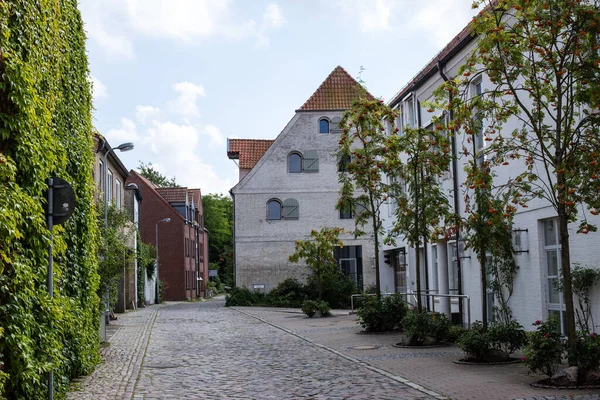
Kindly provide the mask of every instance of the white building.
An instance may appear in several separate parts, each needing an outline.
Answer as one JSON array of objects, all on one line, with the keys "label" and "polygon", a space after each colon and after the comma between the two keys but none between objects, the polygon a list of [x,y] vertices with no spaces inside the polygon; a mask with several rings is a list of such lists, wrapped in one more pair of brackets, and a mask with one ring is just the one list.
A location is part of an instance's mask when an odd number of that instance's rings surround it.
[{"label": "white building", "polygon": [[[234,203],[234,265],[236,285],[267,292],[287,278],[292,277],[304,280],[309,272],[304,265],[289,262],[288,257],[295,252],[295,240],[305,240],[313,229],[318,230],[323,227],[339,227],[350,231],[354,229],[354,222],[351,216],[342,214],[335,208],[339,198],[338,165],[338,145],[340,129],[336,125],[345,109],[350,108],[359,91],[359,84],[342,68],[338,65],[306,102],[298,110],[274,141],[235,139],[228,140],[228,157],[239,161],[240,182],[231,189]],[[335,251],[341,269],[355,281],[361,290],[375,283],[373,244],[370,236],[364,238],[354,239],[352,235],[344,235],[344,247]]]},{"label": "white building", "polygon": [[[560,246],[558,240],[556,212],[549,202],[536,200],[529,203],[528,208],[519,209],[514,219],[513,232],[517,263],[519,267],[510,303],[514,318],[528,330],[534,320],[547,318],[551,314],[557,315],[564,324],[565,308],[562,297],[553,286],[560,271]],[[442,240],[421,246],[421,289],[430,293],[461,294],[470,297],[470,308],[465,301],[463,309],[463,321],[467,323],[469,308],[471,321],[482,320],[480,266],[474,253],[470,250],[460,251],[462,246],[460,235],[449,240]],[[397,123],[401,131],[407,126],[427,128],[431,123],[431,114],[421,105],[432,98],[434,90],[443,84],[444,80],[456,77],[459,69],[477,42],[467,27],[439,52],[388,104],[402,111]],[[383,246],[380,267],[383,287],[394,288],[394,292],[416,292],[415,250],[399,240],[395,246]],[[600,252],[600,234],[581,235],[576,233],[578,224],[569,225],[571,260],[573,264],[579,263],[583,266],[599,268]],[[464,217],[465,211],[463,182],[466,178],[464,167],[468,160],[459,156],[458,161],[442,179],[441,184],[454,210]],[[505,181],[523,171],[523,164],[511,161],[511,165],[498,169],[498,181]],[[436,311],[453,312],[456,321],[459,311],[457,298],[450,305],[446,298],[437,297],[434,304]],[[600,321],[600,287],[596,286],[592,292],[592,307],[595,322]],[[470,92],[476,93],[492,86],[486,76],[472,81]],[[460,133],[455,137],[455,154],[459,153],[466,138],[464,134]],[[386,227],[392,226],[393,207],[390,203]],[[517,125],[510,121],[503,130],[509,134]],[[600,222],[599,218],[591,216],[590,221],[596,224]],[[488,299],[493,299],[492,293],[487,293]]]}]

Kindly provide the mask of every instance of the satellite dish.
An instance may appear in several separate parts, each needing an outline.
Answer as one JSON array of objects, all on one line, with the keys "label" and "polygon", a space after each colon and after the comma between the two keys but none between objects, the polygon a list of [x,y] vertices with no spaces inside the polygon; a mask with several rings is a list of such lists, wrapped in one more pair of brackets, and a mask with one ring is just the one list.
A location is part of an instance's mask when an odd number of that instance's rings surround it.
[{"label": "satellite dish", "polygon": [[[76,202],[75,194],[71,184],[60,178],[54,177],[46,181],[52,189],[52,197],[51,201],[52,205],[52,210],[49,212],[48,208],[49,200],[45,205],[46,216],[52,216],[53,220],[52,221],[53,225],[61,225],[72,215]],[[48,198],[48,192],[46,192],[46,198]]]}]

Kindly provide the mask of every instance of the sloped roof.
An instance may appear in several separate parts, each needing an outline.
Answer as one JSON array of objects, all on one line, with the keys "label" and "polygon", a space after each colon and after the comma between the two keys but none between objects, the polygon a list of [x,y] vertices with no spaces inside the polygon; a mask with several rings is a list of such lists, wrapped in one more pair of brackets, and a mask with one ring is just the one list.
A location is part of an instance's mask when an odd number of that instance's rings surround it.
[{"label": "sloped roof", "polygon": [[188,194],[189,192],[189,198],[190,204],[193,199],[194,205],[197,209],[198,209],[200,214],[203,214],[203,210],[201,196],[201,189],[189,189]]},{"label": "sloped roof", "polygon": [[375,98],[367,91],[340,66],[337,66],[323,82],[306,102],[296,111],[339,110],[346,110],[351,108],[353,102],[360,95],[363,90],[367,99],[372,100]]},{"label": "sloped roof", "polygon": [[239,159],[239,169],[252,169],[275,140],[244,139],[228,139],[228,149],[227,154],[230,159]]},{"label": "sloped roof", "polygon": [[170,203],[173,202],[180,202],[185,203],[186,198],[186,194],[188,191],[187,187],[157,187],[156,190],[164,199]]}]

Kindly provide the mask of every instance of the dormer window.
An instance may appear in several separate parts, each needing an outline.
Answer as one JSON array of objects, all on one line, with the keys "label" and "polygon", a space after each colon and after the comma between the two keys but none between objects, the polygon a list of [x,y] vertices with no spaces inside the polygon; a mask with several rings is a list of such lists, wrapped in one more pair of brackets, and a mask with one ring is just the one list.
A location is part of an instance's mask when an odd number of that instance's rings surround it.
[{"label": "dormer window", "polygon": [[324,118],[323,118],[319,120],[319,133],[329,133],[330,131],[330,123],[328,119]]}]

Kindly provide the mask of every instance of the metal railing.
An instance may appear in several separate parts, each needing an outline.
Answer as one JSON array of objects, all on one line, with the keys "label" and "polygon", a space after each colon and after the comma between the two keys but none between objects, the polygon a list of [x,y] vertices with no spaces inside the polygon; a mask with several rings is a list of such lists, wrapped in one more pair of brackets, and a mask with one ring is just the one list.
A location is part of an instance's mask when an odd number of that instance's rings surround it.
[{"label": "metal railing", "polygon": [[[435,297],[456,298],[460,301],[461,299],[466,300],[467,318],[467,329],[470,329],[471,325],[470,297],[467,295],[443,294],[421,293],[421,296],[433,297],[432,306],[432,312],[436,312],[435,309]],[[400,293],[382,293],[382,297],[393,295],[400,295],[404,296],[407,303],[412,306],[417,302],[417,293],[410,291],[412,292]],[[369,297],[376,296],[376,294],[352,294],[351,297],[351,313],[355,313],[354,304],[354,297]],[[408,300],[410,295],[413,299],[414,303],[413,304]]]}]

